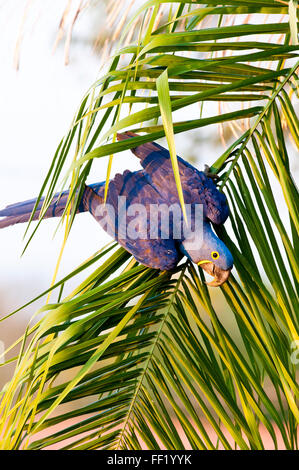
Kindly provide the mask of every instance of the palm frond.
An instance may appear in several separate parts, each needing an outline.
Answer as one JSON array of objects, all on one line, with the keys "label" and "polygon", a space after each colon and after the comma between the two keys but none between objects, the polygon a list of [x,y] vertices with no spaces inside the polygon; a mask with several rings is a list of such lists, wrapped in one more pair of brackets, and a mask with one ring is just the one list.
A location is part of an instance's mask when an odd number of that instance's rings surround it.
[{"label": "palm frond", "polygon": [[[101,264],[71,295],[40,310],[41,318],[24,335],[14,375],[3,391],[1,399],[1,448],[6,449],[58,447],[64,449],[218,449],[265,449],[268,435],[274,448],[297,449],[298,404],[299,392],[296,380],[296,365],[292,359],[292,346],[298,339],[298,193],[292,171],[289,140],[298,148],[299,123],[294,103],[298,95],[298,56],[296,15],[292,1],[290,22],[280,15],[288,15],[289,7],[277,1],[231,0],[225,3],[182,0],[178,2],[153,0],[145,3],[132,18],[124,32],[119,50],[113,56],[108,72],[94,84],[84,97],[68,133],[60,143],[42,187],[39,198],[45,193],[44,212],[48,207],[61,179],[72,184],[65,215],[70,214],[67,229],[71,227],[83,188],[94,159],[113,155],[166,135],[172,152],[173,168],[176,173],[175,134],[213,124],[240,122],[236,138],[216,160],[210,170],[219,174],[221,190],[227,195],[230,207],[230,229],[215,229],[234,255],[235,272],[221,288],[221,300],[206,287],[202,271],[184,262],[173,273],[161,273],[139,265],[121,248],[103,263],[107,250],[78,269],[83,270],[92,262]],[[176,112],[199,103],[205,111],[205,102],[231,103],[229,111],[182,121],[178,120]],[[141,26],[137,43],[124,44],[129,29],[139,17]],[[130,129],[143,134],[121,142],[114,142],[115,132]],[[161,6],[169,15],[157,20]],[[73,274],[51,288],[61,287]],[[250,15],[253,24],[239,15]],[[36,229],[28,236],[30,241]]]}]

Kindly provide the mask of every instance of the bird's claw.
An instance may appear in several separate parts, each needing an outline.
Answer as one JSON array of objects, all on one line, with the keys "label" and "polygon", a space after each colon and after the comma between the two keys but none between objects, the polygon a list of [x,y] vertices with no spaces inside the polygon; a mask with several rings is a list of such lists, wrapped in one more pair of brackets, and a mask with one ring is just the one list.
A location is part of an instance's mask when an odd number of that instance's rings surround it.
[{"label": "bird's claw", "polygon": [[206,176],[210,178],[214,181],[217,182],[220,178],[216,173],[212,173],[209,166],[207,165],[205,165],[204,168],[204,172]]}]

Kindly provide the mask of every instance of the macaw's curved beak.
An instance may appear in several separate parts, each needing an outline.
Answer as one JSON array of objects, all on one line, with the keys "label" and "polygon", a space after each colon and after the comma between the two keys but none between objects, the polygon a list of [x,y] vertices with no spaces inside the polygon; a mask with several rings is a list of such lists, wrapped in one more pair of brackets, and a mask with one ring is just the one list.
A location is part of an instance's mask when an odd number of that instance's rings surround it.
[{"label": "macaw's curved beak", "polygon": [[202,269],[203,269],[209,274],[214,277],[214,280],[206,283],[209,286],[216,287],[220,286],[225,282],[227,281],[230,275],[231,269],[225,270],[221,269],[211,262],[208,262],[204,263],[198,263]]}]

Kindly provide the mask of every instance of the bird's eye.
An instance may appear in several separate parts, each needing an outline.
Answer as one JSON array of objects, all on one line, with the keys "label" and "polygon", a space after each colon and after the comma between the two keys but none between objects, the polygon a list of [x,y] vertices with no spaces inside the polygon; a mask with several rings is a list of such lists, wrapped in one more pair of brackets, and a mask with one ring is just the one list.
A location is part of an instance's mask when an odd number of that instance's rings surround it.
[{"label": "bird's eye", "polygon": [[210,253],[212,254],[211,255],[212,259],[216,260],[217,259],[219,258],[219,254],[218,251],[214,251]]}]

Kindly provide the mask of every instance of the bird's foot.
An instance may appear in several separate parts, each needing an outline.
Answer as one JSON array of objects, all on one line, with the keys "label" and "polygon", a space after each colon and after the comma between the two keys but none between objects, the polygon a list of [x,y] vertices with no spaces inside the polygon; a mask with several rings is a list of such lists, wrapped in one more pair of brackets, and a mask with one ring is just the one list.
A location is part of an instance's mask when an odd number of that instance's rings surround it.
[{"label": "bird's foot", "polygon": [[216,182],[220,179],[218,175],[214,173],[212,173],[209,166],[207,165],[205,165],[204,168],[204,172],[206,176],[210,178],[215,182]]}]

